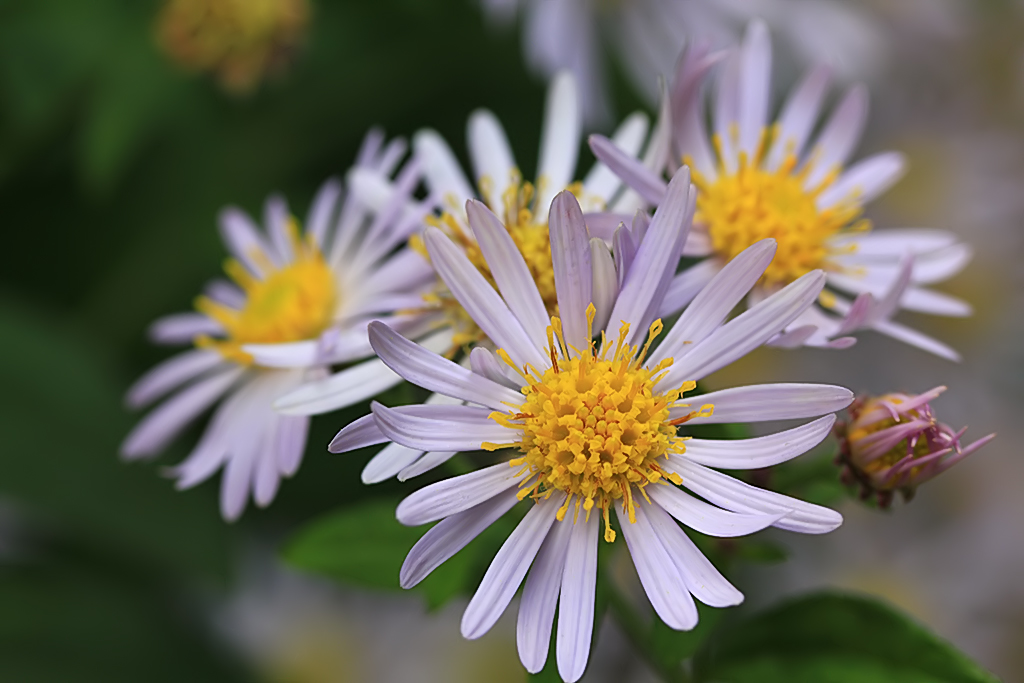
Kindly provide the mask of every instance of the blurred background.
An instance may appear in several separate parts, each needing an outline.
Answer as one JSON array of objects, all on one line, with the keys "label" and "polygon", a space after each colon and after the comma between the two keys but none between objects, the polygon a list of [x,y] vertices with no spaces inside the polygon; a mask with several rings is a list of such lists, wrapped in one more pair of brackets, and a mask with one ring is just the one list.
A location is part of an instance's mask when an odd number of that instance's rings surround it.
[{"label": "blurred background", "polygon": [[[345,173],[370,126],[407,137],[424,125],[438,129],[465,160],[464,123],[473,108],[489,107],[503,120],[523,169],[535,168],[545,78],[559,56],[539,60],[536,25],[549,20],[540,2],[472,2],[244,0],[0,0],[0,389],[0,680],[11,681],[514,681],[526,679],[515,652],[513,610],[483,640],[464,642],[457,631],[464,598],[430,610],[422,595],[339,584],[288,569],[278,558],[280,546],[305,522],[372,496],[390,504],[417,484],[362,486],[358,477],[368,455],[331,456],[324,447],[345,419],[334,414],[316,418],[303,467],[268,510],[251,509],[233,526],[220,521],[216,479],[182,494],[160,472],[184,457],[198,427],[155,463],[124,465],[116,449],[133,422],[121,399],[132,380],[170,352],[147,343],[144,330],[158,316],[189,308],[204,282],[219,273],[225,255],[214,224],[219,208],[232,203],[258,216],[266,194],[281,191],[299,216],[324,178]],[[1024,462],[1017,446],[1024,434],[1024,269],[1024,3],[1008,0],[849,1],[767,0],[757,2],[685,3],[682,28],[721,44],[739,33],[749,16],[764,16],[774,34],[776,99],[814,61],[830,61],[841,81],[865,80],[872,89],[872,115],[860,154],[896,147],[908,153],[910,174],[868,212],[878,226],[930,226],[956,231],[977,250],[973,263],[943,289],[974,304],[970,319],[905,319],[959,349],[966,359],[955,365],[870,333],[848,352],[762,350],[710,379],[711,388],[760,381],[828,381],[875,393],[951,387],[935,405],[940,418],[976,438],[996,430],[997,440],[947,475],[921,489],[913,503],[882,512],[846,502],[846,525],[827,537],[778,536],[790,559],[742,572],[740,586],[757,588],[763,602],[823,584],[866,591],[891,600],[1007,680],[1024,680],[1024,495]],[[635,108],[648,108],[659,70],[673,63],[683,30],[668,31],[663,52],[637,58],[643,44],[616,34],[623,3],[578,0],[598,66],[590,76],[588,130],[603,132]],[[587,680],[655,680],[610,623],[599,632]],[[654,1],[630,5],[652,13],[664,4]]]}]

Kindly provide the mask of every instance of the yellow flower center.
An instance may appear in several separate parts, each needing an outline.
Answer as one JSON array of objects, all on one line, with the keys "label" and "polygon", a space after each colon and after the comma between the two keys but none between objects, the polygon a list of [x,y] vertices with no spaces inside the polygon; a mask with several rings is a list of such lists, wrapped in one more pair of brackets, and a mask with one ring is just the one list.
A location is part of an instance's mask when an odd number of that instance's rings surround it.
[{"label": "yellow flower center", "polygon": [[[540,374],[535,368],[515,368],[525,380],[523,404],[505,414],[496,411],[490,417],[501,425],[522,432],[521,440],[513,445],[522,453],[509,464],[530,471],[520,488],[519,497],[547,498],[558,490],[569,494],[557,517],[561,521],[575,500],[574,520],[581,506],[588,517],[595,504],[601,511],[606,524],[605,539],[611,543],[616,533],[608,526],[610,505],[620,499],[634,522],[634,494],[637,490],[646,498],[645,486],[669,480],[679,485],[680,477],[663,469],[658,460],[685,452],[684,438],[677,435],[677,426],[698,415],[710,415],[714,408],[709,404],[681,418],[672,420],[668,411],[678,404],[683,393],[696,387],[694,382],[685,382],[679,389],[662,393],[655,388],[673,361],[667,358],[651,368],[642,364],[651,343],[663,328],[660,320],[651,325],[649,339],[642,349],[621,343],[629,328],[624,324],[613,352],[607,343],[599,354],[592,345],[570,357],[570,350],[562,336],[560,319],[554,317],[548,331],[552,364]],[[487,443],[481,446],[489,450],[508,447]],[[499,351],[506,362],[515,367],[506,353]],[[588,317],[592,322],[594,307],[588,307]]]},{"label": "yellow flower center", "polygon": [[227,340],[199,337],[196,342],[197,346],[217,349],[227,358],[243,364],[252,364],[252,357],[241,349],[242,345],[292,342],[316,338],[332,323],[337,304],[337,285],[333,274],[316,245],[299,239],[297,225],[293,219],[289,221],[289,232],[295,257],[289,264],[280,268],[274,267],[266,257],[261,255],[266,276],[261,279],[255,277],[238,261],[229,258],[224,270],[244,292],[247,301],[241,309],[232,308],[204,296],[197,299],[196,309],[222,324],[226,332]]},{"label": "yellow flower center", "polygon": [[[548,223],[535,220],[533,207],[536,188],[530,183],[521,181],[518,172],[514,172],[513,181],[502,196],[502,207],[490,207],[502,221],[523,257],[549,314],[557,315],[557,296],[555,288]],[[441,307],[446,313],[449,324],[455,332],[453,343],[457,348],[484,340],[484,335],[440,281],[434,291],[426,296],[428,302]],[[452,212],[446,212],[439,217],[428,219],[430,223],[439,228],[463,248],[470,261],[496,289],[495,282],[485,258],[471,231],[464,227]],[[426,250],[420,238],[415,236],[410,242],[411,246],[426,257]],[[485,176],[480,182],[481,196],[491,196],[487,189],[491,181]],[[581,194],[581,186],[576,182],[568,189],[578,196]]]},{"label": "yellow flower center", "polygon": [[[788,284],[814,269],[837,267],[829,261],[829,240],[841,232],[868,230],[871,223],[861,218],[862,208],[853,195],[824,210],[817,206],[817,198],[835,182],[841,169],[833,169],[813,188],[805,185],[814,164],[808,164],[798,171],[796,156],[788,154],[776,170],[762,168],[768,135],[764,133],[757,152],[752,160],[741,152],[738,169],[730,173],[720,161],[717,179],[711,181],[696,170],[692,171],[693,182],[698,189],[694,223],[706,226],[714,252],[727,262],[754,243],[767,238],[774,238],[778,244],[776,255],[763,276],[762,283],[768,286]],[[721,140],[715,141],[721,160]],[[692,160],[686,158],[685,162],[693,168]]]}]

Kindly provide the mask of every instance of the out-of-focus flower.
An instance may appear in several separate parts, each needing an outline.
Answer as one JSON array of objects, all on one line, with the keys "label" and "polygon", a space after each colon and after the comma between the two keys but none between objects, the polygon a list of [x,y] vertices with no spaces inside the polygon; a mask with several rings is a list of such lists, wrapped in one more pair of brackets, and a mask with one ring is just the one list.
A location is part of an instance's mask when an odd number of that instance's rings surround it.
[{"label": "out-of-focus flower", "polygon": [[786,43],[801,61],[825,62],[846,78],[863,78],[875,73],[886,60],[887,47],[879,23],[870,12],[854,3],[829,0],[541,0],[481,0],[487,14],[500,23],[508,23],[519,11],[523,20],[523,53],[531,68],[547,77],[561,70],[571,70],[581,84],[583,108],[588,121],[605,121],[610,114],[606,83],[606,47],[615,51],[636,88],[653,102],[657,96],[657,77],[671,73],[677,58],[688,38],[703,41],[720,48],[734,42],[746,22],[759,17],[785,36]]},{"label": "out-of-focus flower", "polygon": [[226,89],[233,92],[246,92],[254,89],[265,76],[281,70],[288,64],[304,35],[310,12],[308,0],[167,0],[160,13],[157,26],[157,38],[162,49],[181,66],[192,71],[212,72]]},{"label": "out-of-focus flower", "polygon": [[[297,472],[305,447],[309,418],[279,415],[271,407],[277,398],[326,373],[325,365],[353,362],[373,354],[366,336],[367,323],[419,299],[434,275],[422,258],[405,248],[394,252],[429,208],[423,205],[418,214],[399,196],[391,210],[374,215],[353,191],[342,200],[342,183],[332,179],[323,185],[310,209],[304,235],[281,197],[272,197],[266,202],[264,235],[243,212],[229,207],[220,215],[221,233],[232,257],[224,267],[231,280],[214,280],[196,303],[197,312],[168,316],[155,322],[150,333],[157,343],[193,343],[195,348],[163,362],[137,381],[127,395],[129,405],[141,409],[176,390],[175,394],[143,419],[122,444],[122,456],[133,460],[157,456],[182,429],[217,402],[221,401],[202,438],[189,457],[171,471],[181,489],[202,482],[223,466],[221,506],[223,516],[231,521],[241,515],[250,493],[261,507],[272,501],[282,478]],[[333,390],[341,383],[348,391],[342,405],[362,401],[401,381],[377,359],[353,366],[333,379]],[[373,132],[367,138],[356,165],[387,174],[401,161],[406,145],[397,140],[384,147],[381,133]],[[429,317],[410,315],[382,317],[414,337],[433,324]],[[406,193],[417,181],[416,166],[407,166],[396,182]],[[450,336],[432,343],[443,349],[449,342]]]},{"label": "out-of-focus flower", "polygon": [[[713,135],[705,133],[702,91],[695,79],[710,64],[707,54],[693,49],[682,62],[671,101],[684,101],[686,110],[674,112],[674,144],[692,168],[698,192],[694,227],[684,253],[707,259],[690,270],[691,294],[748,245],[769,237],[779,240],[778,253],[750,297],[754,303],[811,270],[822,269],[827,273],[829,289],[772,343],[784,347],[807,345],[844,348],[855,342],[848,334],[868,327],[951,360],[960,358],[951,347],[889,319],[899,308],[949,317],[970,315],[968,303],[922,286],[950,278],[965,266],[973,252],[950,232],[928,229],[891,229],[874,232],[862,214],[864,206],[902,177],[904,157],[896,152],[877,153],[844,169],[862,132],[867,114],[867,91],[860,85],[850,89],[810,144],[828,84],[827,70],[816,68],[794,89],[775,123],[769,124],[771,47],[766,27],[756,22],[749,27],[743,46],[722,64],[712,115]],[[595,154],[654,205],[665,195],[665,181],[618,152],[606,139],[593,135],[591,146]]]},{"label": "out-of-focus flower", "polygon": [[[694,213],[694,191],[685,168],[676,173],[639,249],[617,269],[603,241],[589,236],[580,205],[567,190],[556,196],[549,211],[558,316],[549,318],[525,262],[499,219],[477,200],[468,204],[469,220],[492,272],[502,273],[496,292],[457,245],[436,227],[426,230],[425,245],[442,279],[499,350],[473,349],[468,369],[421,348],[381,323],[371,323],[370,336],[375,352],[407,380],[466,404],[386,407],[374,402],[372,414],[352,423],[334,440],[336,450],[343,451],[389,440],[428,451],[509,450],[509,461],[430,485],[406,498],[396,512],[401,523],[419,525],[441,520],[412,548],[399,577],[404,588],[415,585],[515,505],[528,497],[531,508],[493,560],[462,618],[462,635],[477,639],[497,621],[526,577],[518,621],[518,647],[526,669],[537,673],[546,661],[553,619],[558,606],[557,663],[563,680],[578,681],[587,665],[593,626],[599,526],[603,518],[605,541],[615,541],[609,513],[613,510],[649,600],[664,622],[675,629],[691,629],[699,619],[693,597],[711,606],[734,606],[744,597],[704,557],[674,520],[714,536],[740,536],[771,526],[806,533],[825,533],[842,523],[834,511],[754,487],[713,470],[755,468],[789,460],[821,442],[835,422],[832,413],[848,404],[853,394],[839,386],[787,384],[738,387],[703,395],[697,408],[682,398],[699,379],[759,347],[814,302],[825,281],[821,271],[809,273],[754,307],[749,314],[722,323],[767,267],[776,248],[772,239],[753,245],[718,274],[652,352],[651,345],[663,330],[657,315],[666,284],[671,280]],[[677,434],[678,425],[821,417],[791,430],[754,439],[727,441],[688,439]],[[709,502],[686,494],[680,484]]]},{"label": "out-of-focus flower", "polygon": [[[580,139],[580,115],[575,84],[571,75],[563,72],[551,82],[545,109],[536,183],[524,182],[501,124],[494,114],[483,109],[472,114],[467,128],[468,148],[481,201],[501,218],[503,228],[513,247],[523,258],[543,304],[536,323],[544,325],[557,308],[547,209],[556,192],[569,188],[587,208],[630,213],[642,204],[640,197],[626,187],[604,164],[596,164],[581,181],[574,182]],[[439,215],[430,217],[425,223],[442,229],[459,246],[492,288],[507,283],[508,273],[493,271],[484,256],[482,238],[468,221],[466,203],[478,197],[447,143],[436,131],[423,130],[413,138],[415,162],[422,165],[424,179],[432,197],[438,198]],[[447,328],[454,334],[452,354],[474,343],[487,343],[486,335],[440,278],[433,289],[415,308],[443,316]],[[438,466],[454,454],[450,452],[424,454],[393,445],[386,448],[368,463],[362,477],[367,484],[397,476],[404,480]],[[643,148],[648,136],[648,119],[639,113],[627,118],[612,139],[621,153],[632,159]],[[283,398],[277,406],[291,415],[332,410],[329,397],[303,391]],[[659,169],[666,163],[668,146],[668,116],[662,117],[647,144],[642,162]],[[388,202],[395,192],[389,179],[366,168],[352,176],[366,191],[362,196]],[[591,224],[595,233],[611,241],[615,223]],[[411,242],[427,263],[428,255],[418,235]],[[349,387],[340,385],[340,399],[345,399]],[[442,395],[430,400],[447,402]]]},{"label": "out-of-focus flower", "polygon": [[843,467],[844,483],[859,485],[864,498],[874,495],[882,507],[888,507],[895,491],[899,491],[906,501],[910,499],[918,486],[947,470],[993,439],[993,433],[965,446],[959,442],[967,427],[957,431],[937,420],[929,403],[947,389],[941,386],[919,395],[896,393],[856,400],[849,408],[850,421],[837,424],[836,433],[840,440],[839,462]]}]

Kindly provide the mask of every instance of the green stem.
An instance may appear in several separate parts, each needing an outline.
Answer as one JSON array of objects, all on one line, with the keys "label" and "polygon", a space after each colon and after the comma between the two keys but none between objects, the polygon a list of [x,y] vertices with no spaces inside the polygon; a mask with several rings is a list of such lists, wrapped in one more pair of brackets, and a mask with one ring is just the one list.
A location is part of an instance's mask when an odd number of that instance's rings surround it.
[{"label": "green stem", "polygon": [[680,666],[673,666],[665,663],[651,648],[649,639],[645,637],[648,627],[632,607],[628,600],[610,580],[604,583],[608,602],[611,612],[633,646],[666,683],[692,683],[692,677]]}]

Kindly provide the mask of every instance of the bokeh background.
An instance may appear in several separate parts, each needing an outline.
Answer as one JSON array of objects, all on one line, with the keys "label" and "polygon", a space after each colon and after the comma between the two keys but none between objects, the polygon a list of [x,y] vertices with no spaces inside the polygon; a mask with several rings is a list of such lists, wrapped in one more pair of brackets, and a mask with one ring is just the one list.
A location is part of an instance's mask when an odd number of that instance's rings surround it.
[{"label": "bokeh background", "polygon": [[[357,477],[367,456],[329,456],[324,447],[340,425],[337,415],[316,418],[303,467],[268,510],[251,510],[230,526],[218,517],[216,480],[178,494],[160,470],[182,458],[195,430],[155,463],[124,465],[116,450],[133,421],[121,398],[132,380],[169,353],[146,342],[145,329],[155,317],[188,308],[202,284],[220,270],[224,256],[214,224],[218,209],[233,203],[258,216],[267,193],[281,191],[299,216],[324,178],[344,174],[369,126],[407,137],[423,125],[437,128],[465,160],[464,124],[473,108],[488,107],[503,120],[523,168],[534,168],[545,83],[528,69],[517,25],[494,22],[476,3],[381,0],[371,3],[313,0],[305,30],[255,82],[187,69],[159,46],[157,0],[0,0],[0,513],[0,680],[11,681],[507,681],[523,680],[508,614],[486,638],[468,643],[458,635],[460,601],[430,611],[420,595],[345,586],[290,570],[277,558],[280,547],[303,522],[371,496],[391,501],[412,488],[389,482],[368,492]],[[911,171],[869,214],[880,226],[932,226],[956,231],[977,250],[973,263],[944,289],[974,303],[975,316],[964,320],[913,319],[914,324],[959,348],[966,360],[955,365],[870,333],[848,352],[763,350],[710,379],[711,388],[739,381],[815,380],[873,392],[951,387],[936,405],[942,419],[978,437],[996,430],[997,441],[889,513],[845,503],[846,525],[826,538],[777,535],[790,559],[746,571],[740,580],[768,602],[810,587],[839,586],[881,595],[919,618],[1006,680],[1024,680],[1024,460],[1017,445],[1024,436],[1024,269],[1024,3],[1007,0],[867,0],[841,3],[845,19],[807,28],[806,18],[832,2],[777,0],[749,4],[768,19],[780,58],[773,76],[779,94],[815,59],[832,60],[841,79],[865,79],[872,88],[872,114],[861,154],[894,147],[907,152]],[[654,680],[613,627],[602,628],[586,680]],[[611,118],[649,106],[649,85],[612,54],[606,61]]]}]

